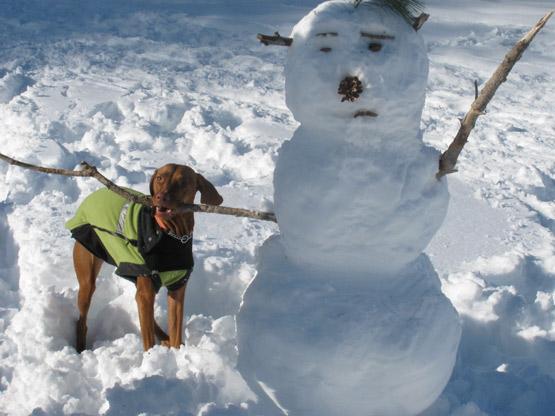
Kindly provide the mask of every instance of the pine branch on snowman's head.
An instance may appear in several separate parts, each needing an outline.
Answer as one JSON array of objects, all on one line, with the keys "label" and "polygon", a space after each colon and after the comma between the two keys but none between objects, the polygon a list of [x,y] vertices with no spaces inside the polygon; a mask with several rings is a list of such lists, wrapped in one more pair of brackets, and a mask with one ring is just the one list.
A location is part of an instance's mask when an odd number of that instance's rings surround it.
[{"label": "pine branch on snowman's head", "polygon": [[376,8],[400,17],[404,19],[408,24],[412,25],[423,10],[424,8],[423,4],[418,0],[355,0],[355,8],[359,6],[364,7]]}]

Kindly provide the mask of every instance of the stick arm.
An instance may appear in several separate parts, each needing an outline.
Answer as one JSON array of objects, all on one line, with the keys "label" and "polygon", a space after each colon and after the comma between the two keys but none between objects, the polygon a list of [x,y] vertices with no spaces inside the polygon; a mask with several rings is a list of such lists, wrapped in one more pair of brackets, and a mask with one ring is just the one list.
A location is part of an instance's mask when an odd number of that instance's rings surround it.
[{"label": "stick arm", "polygon": [[554,11],[550,11],[520,40],[513,47],[491,77],[487,82],[475,101],[471,104],[471,108],[462,121],[460,128],[453,141],[448,148],[442,155],[439,162],[439,170],[435,176],[439,180],[445,175],[456,172],[455,166],[459,155],[467,141],[470,134],[474,127],[479,116],[485,113],[486,106],[490,102],[500,85],[506,81],[508,75],[536,35],[544,26],[550,17],[553,15]]}]

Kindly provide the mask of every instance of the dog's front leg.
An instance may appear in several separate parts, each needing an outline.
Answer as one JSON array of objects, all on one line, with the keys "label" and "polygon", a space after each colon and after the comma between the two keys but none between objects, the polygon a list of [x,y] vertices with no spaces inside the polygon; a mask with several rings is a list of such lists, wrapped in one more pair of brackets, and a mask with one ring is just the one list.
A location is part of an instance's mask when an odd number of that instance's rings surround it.
[{"label": "dog's front leg", "polygon": [[184,286],[177,290],[168,293],[168,313],[169,329],[170,347],[180,348],[182,341],[183,318],[184,308],[184,300],[186,287],[186,283]]},{"label": "dog's front leg", "polygon": [[137,279],[137,285],[136,300],[138,307],[139,317],[144,349],[146,351],[155,345],[155,332],[154,309],[154,302],[156,294],[148,277],[144,276],[139,276]]}]

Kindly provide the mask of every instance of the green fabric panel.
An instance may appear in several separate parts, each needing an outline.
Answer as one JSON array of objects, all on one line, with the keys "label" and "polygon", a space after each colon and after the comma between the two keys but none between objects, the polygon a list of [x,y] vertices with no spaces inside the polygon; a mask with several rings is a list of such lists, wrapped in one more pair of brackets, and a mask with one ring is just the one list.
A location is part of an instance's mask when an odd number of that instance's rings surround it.
[{"label": "green fabric panel", "polygon": [[139,253],[136,247],[119,237],[111,235],[100,230],[95,230],[100,239],[112,257],[118,265],[123,262],[137,264],[144,264],[144,259]]},{"label": "green fabric panel", "polygon": [[188,270],[175,270],[177,271],[172,271],[160,272],[159,274],[162,284],[164,287],[172,284],[176,282],[187,274]]},{"label": "green fabric panel", "polygon": [[[106,188],[102,188],[88,196],[79,207],[74,217],[66,223],[66,227],[70,230],[86,224],[90,224],[114,232],[117,230],[117,226],[121,210],[127,200]],[[144,260],[138,251],[136,247],[119,237],[111,235],[100,230],[95,229],[95,231],[104,245],[118,265],[122,262],[138,264],[144,264]],[[124,230],[125,237],[136,240],[138,235],[137,225],[138,223],[138,218],[142,205],[134,203],[130,203],[125,221]],[[137,195],[143,195],[133,190],[126,189],[130,192]]]}]

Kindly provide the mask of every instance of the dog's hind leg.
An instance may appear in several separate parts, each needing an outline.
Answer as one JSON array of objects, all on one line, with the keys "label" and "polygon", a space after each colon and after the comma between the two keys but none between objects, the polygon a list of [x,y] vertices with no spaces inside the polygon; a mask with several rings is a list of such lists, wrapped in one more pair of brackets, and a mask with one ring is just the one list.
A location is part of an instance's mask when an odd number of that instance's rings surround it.
[{"label": "dog's hind leg", "polygon": [[94,255],[78,242],[76,242],[74,247],[73,256],[75,270],[79,284],[78,301],[78,305],[80,316],[77,325],[77,331],[76,348],[79,353],[86,349],[86,340],[87,328],[86,321],[91,302],[96,286],[96,279],[104,261]]}]

